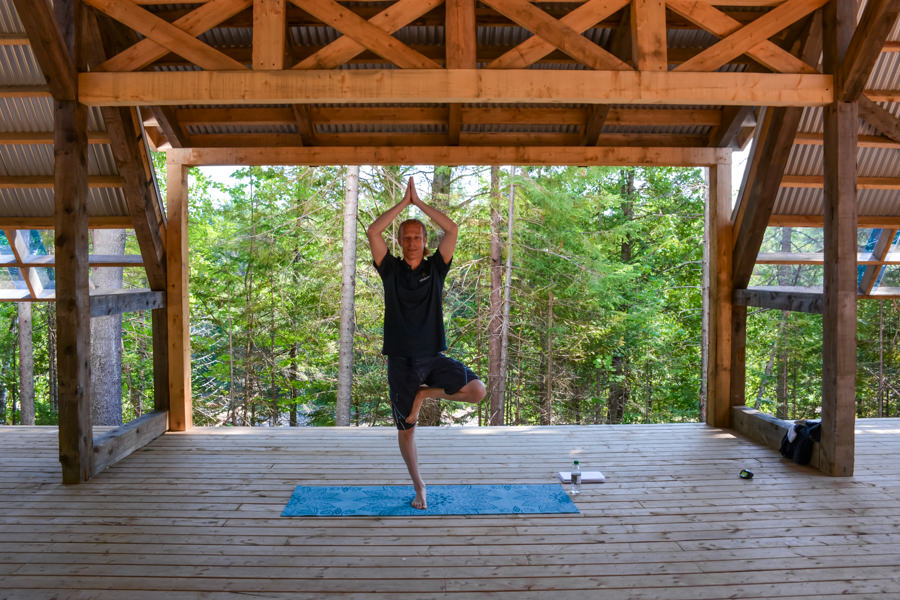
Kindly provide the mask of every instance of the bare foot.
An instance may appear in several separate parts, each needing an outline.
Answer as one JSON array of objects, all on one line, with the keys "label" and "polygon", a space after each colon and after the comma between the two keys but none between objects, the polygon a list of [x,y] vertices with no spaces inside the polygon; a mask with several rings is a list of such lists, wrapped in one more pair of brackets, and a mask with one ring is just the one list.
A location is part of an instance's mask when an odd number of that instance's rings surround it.
[{"label": "bare foot", "polygon": [[427,507],[426,488],[423,484],[421,487],[415,486],[416,494],[415,498],[411,501],[411,506],[416,509],[425,510]]}]

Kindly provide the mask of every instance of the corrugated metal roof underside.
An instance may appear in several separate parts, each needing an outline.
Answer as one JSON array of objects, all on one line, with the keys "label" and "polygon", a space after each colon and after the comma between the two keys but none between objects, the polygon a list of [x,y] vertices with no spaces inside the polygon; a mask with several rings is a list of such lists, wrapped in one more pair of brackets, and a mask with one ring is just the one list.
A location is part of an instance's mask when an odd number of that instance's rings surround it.
[{"label": "corrugated metal roof underside", "polygon": [[[54,213],[54,196],[52,188],[20,189],[2,188],[0,192],[0,217],[52,217]],[[87,210],[89,216],[123,216],[128,215],[123,189],[119,188],[91,188],[88,195]]]},{"label": "corrugated metal roof underside", "polygon": [[[780,188],[777,195],[773,214],[824,215],[824,192],[822,188]],[[865,216],[900,216],[900,192],[892,190],[874,189],[861,189],[857,191],[858,205],[858,215]]]}]

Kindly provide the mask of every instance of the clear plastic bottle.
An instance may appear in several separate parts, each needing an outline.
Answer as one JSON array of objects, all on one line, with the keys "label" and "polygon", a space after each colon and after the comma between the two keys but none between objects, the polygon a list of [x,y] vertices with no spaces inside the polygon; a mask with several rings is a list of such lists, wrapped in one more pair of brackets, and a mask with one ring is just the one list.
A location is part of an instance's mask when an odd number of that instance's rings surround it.
[{"label": "clear plastic bottle", "polygon": [[575,460],[571,474],[571,494],[579,494],[581,490],[582,476],[582,471],[578,460]]}]

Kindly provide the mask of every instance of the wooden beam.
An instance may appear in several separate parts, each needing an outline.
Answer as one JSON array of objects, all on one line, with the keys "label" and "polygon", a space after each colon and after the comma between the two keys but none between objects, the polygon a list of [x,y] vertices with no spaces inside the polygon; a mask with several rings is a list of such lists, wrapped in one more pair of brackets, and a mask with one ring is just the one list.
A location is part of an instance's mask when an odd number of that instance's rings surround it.
[{"label": "wooden beam", "polygon": [[141,448],[167,431],[168,414],[163,411],[154,411],[143,415],[122,426],[98,436],[93,442],[93,473],[97,474]]},{"label": "wooden beam", "polygon": [[712,147],[736,147],[738,143],[740,133],[746,120],[754,114],[755,107],[747,106],[735,107],[726,107],[722,110],[721,119],[721,123],[710,133],[708,145]]},{"label": "wooden beam", "polygon": [[551,16],[526,0],[482,0],[482,2],[536,35],[578,61],[594,69],[631,70],[631,67],[585,37],[578,31]]},{"label": "wooden beam", "polygon": [[[856,180],[856,189],[871,189],[900,190],[900,178],[896,177],[858,177]],[[781,182],[781,187],[804,188],[823,188],[825,184],[825,177],[821,176],[789,175],[784,175]]]},{"label": "wooden beam", "polygon": [[[666,2],[667,7],[692,23],[725,40],[708,49],[710,50],[729,39],[736,41],[732,36],[753,33],[752,29],[744,32],[744,24],[714,7],[711,3],[686,0],[671,0]],[[769,40],[768,36],[756,38],[758,43],[742,50],[760,64],[777,72],[816,73],[816,69],[807,62],[794,56]],[[714,70],[706,68],[707,58],[714,58],[709,55],[701,56],[707,50],[704,50],[679,65],[675,70]],[[714,62],[718,62],[721,56],[717,56]],[[723,50],[727,47],[723,46],[719,50]],[[736,55],[725,61],[734,59]],[[789,24],[784,22],[785,27]]]},{"label": "wooden beam", "polygon": [[[399,0],[374,16],[369,20],[370,24],[389,34],[393,33],[408,24],[415,19],[439,6],[444,0]],[[364,51],[367,48],[346,34],[293,66],[292,69],[330,69],[341,65]]]},{"label": "wooden beam", "polygon": [[308,146],[314,143],[316,139],[316,132],[314,124],[314,118],[309,105],[303,104],[294,104],[291,108],[300,138],[301,145]]},{"label": "wooden beam", "polygon": [[[142,257],[139,255],[95,255],[91,254],[88,258],[89,267],[126,267],[143,266]],[[54,254],[48,255],[24,255],[21,260],[10,262],[0,259],[0,267],[40,267],[53,268],[56,264],[56,258]],[[12,230],[17,233],[21,233],[20,231]],[[8,235],[11,230],[6,230]]]},{"label": "wooden beam", "polygon": [[31,86],[19,85],[14,86],[0,86],[0,98],[30,98],[51,97],[52,95],[48,86],[44,85],[35,85]]},{"label": "wooden beam", "polygon": [[333,0],[289,0],[294,4],[352,39],[363,46],[401,68],[414,69],[434,69],[441,68],[438,64],[352,11]]},{"label": "wooden beam", "polygon": [[862,96],[857,99],[858,105],[859,116],[870,125],[887,137],[896,142],[900,142],[900,120],[892,114],[865,96]]},{"label": "wooden beam", "polygon": [[286,0],[253,0],[252,60],[253,70],[282,70],[285,66],[286,34]]},{"label": "wooden beam", "polygon": [[[488,69],[523,69],[537,62],[544,57],[557,49],[556,45],[535,34],[487,64]],[[580,33],[590,28],[621,9],[628,4],[628,0],[591,0],[576,8],[560,19],[559,23]]]},{"label": "wooden beam", "polygon": [[247,68],[244,64],[233,59],[222,52],[204,43],[179,27],[164,20],[152,13],[139,7],[130,0],[81,0],[86,4],[90,5],[141,34],[166,49],[205,69],[212,70],[243,70]]},{"label": "wooden beam", "polygon": [[610,105],[590,105],[587,110],[587,115],[584,123],[582,127],[581,146],[596,146],[603,128],[608,118],[611,109]]},{"label": "wooden beam", "polygon": [[167,263],[167,296],[166,300],[167,322],[169,387],[169,428],[174,431],[183,431],[192,428],[191,369],[189,294],[188,219],[188,167],[174,159],[174,155],[179,151],[172,151],[167,157],[167,199],[168,219],[166,253]]},{"label": "wooden beam", "polygon": [[[824,108],[824,246],[825,254],[824,277],[822,397],[822,471],[833,476],[852,476],[854,468],[854,441],[856,405],[857,301],[857,157],[856,140],[859,126],[857,102],[842,102],[837,100]],[[856,4],[854,0],[832,0],[824,12],[825,38],[823,65],[827,72],[836,73],[845,57],[856,24]]]},{"label": "wooden beam", "polygon": [[459,102],[509,103],[581,103],[723,105],[811,106],[825,105],[833,96],[832,75],[817,74],[735,73],[723,72],[707,73],[600,71],[489,70],[390,70],[371,70],[232,72],[207,71],[116,73],[92,72],[79,74],[79,101],[89,105],[153,105],[164,104],[197,105],[213,104],[356,103],[436,103]]},{"label": "wooden beam", "polygon": [[891,103],[900,101],[900,90],[894,89],[868,89],[863,92],[869,99],[875,102],[884,102]]},{"label": "wooden beam", "polygon": [[[824,264],[825,256],[823,252],[793,252],[789,253],[774,252],[770,253],[760,253],[757,257],[756,264],[802,265],[820,265]],[[856,265],[878,265],[885,264],[886,254],[879,257],[875,252],[858,252],[856,260]]]},{"label": "wooden beam", "polygon": [[[29,189],[54,188],[54,176],[0,176],[0,188],[17,189]],[[122,187],[123,183],[123,179],[119,176],[115,175],[98,175],[88,177],[87,183],[90,188],[109,188]]]},{"label": "wooden beam", "polygon": [[639,71],[668,71],[666,23],[666,2],[662,0],[631,0],[631,20],[633,49],[632,56]]},{"label": "wooden beam", "polygon": [[[171,25],[181,30],[189,36],[197,36],[230,18],[248,7],[252,4],[252,0],[212,0],[203,4],[198,8],[174,21]],[[140,70],[168,54],[171,50],[164,44],[160,44],[150,38],[146,38],[97,66],[94,70],[99,71],[135,71]]]},{"label": "wooden beam", "polygon": [[821,288],[790,287],[750,287],[750,288],[734,290],[734,303],[741,306],[752,306],[756,307],[799,312],[819,314],[823,313],[823,294]]},{"label": "wooden beam", "polygon": [[[55,221],[53,216],[34,217],[8,217],[0,216],[0,228],[5,229],[54,229],[55,225]],[[88,225],[89,229],[119,229],[131,227],[131,221],[129,217],[124,215],[119,216],[103,217],[88,217]]]},{"label": "wooden beam", "polygon": [[[888,137],[876,135],[857,135],[857,147],[873,148],[896,149],[900,149],[900,141],[896,141]],[[798,132],[794,142],[797,145],[822,145],[824,138],[823,134],[812,132]],[[860,117],[866,120],[862,115],[862,106],[860,103]],[[900,122],[898,122],[898,128],[900,128]],[[897,136],[900,137],[900,131]]]},{"label": "wooden beam", "polygon": [[146,289],[122,289],[120,290],[92,290],[90,297],[90,317],[101,317],[121,314],[131,312],[138,312],[165,307],[165,292]]},{"label": "wooden beam", "polygon": [[793,23],[822,7],[829,0],[790,0],[741,28],[677,67],[676,70],[687,71],[713,71],[740,55],[756,49],[761,40],[766,40]]},{"label": "wooden beam", "polygon": [[[46,132],[0,132],[0,145],[49,145],[53,144],[54,138],[54,134],[51,130]],[[89,144],[109,144],[109,139],[108,134],[104,131],[91,131],[87,133],[87,140]]]},{"label": "wooden beam", "polygon": [[[87,204],[88,195],[87,126],[87,107],[72,100],[55,100],[54,105],[54,145],[55,251],[57,263],[55,274],[57,325],[57,360],[59,423],[59,450],[63,483],[70,484],[88,480],[92,475],[92,425],[91,420],[89,268],[88,261],[89,250]],[[63,22],[81,23],[77,3],[59,2],[56,9],[65,13]],[[67,47],[78,47],[78,29],[73,27],[71,37],[66,39]]]},{"label": "wooden beam", "polygon": [[171,147],[176,148],[188,147],[192,145],[188,136],[178,120],[178,112],[171,107],[165,106],[152,106],[151,111],[159,128],[165,136]]},{"label": "wooden beam", "polygon": [[888,254],[892,246],[898,230],[897,228],[887,228],[881,230],[877,241],[871,256],[882,264],[871,264],[866,267],[862,276],[859,287],[859,291],[864,295],[871,294],[879,275],[883,268],[883,264],[887,262]]},{"label": "wooden beam", "polygon": [[730,384],[731,396],[731,407],[743,406],[745,402],[746,372],[746,338],[747,330],[746,326],[747,308],[732,301],[731,367],[731,380]]},{"label": "wooden beam", "polygon": [[281,165],[397,164],[482,165],[559,165],[708,166],[729,160],[730,151],[712,148],[668,148],[574,147],[505,147],[501,146],[467,147],[409,147],[366,146],[360,147],[260,148],[187,149],[170,151],[167,157],[185,165]]},{"label": "wooden beam", "polygon": [[707,304],[709,308],[708,333],[707,371],[704,375],[707,380],[707,406],[706,419],[708,424],[715,427],[729,427],[731,423],[731,403],[732,297],[731,250],[732,246],[731,209],[731,164],[728,162],[708,168],[708,200],[706,206],[706,238],[708,246],[708,278],[709,284]]},{"label": "wooden beam", "polygon": [[[475,0],[446,0],[445,15],[445,36],[446,68],[451,69],[476,69],[476,33]],[[451,102],[448,106],[447,118],[449,145],[458,145],[463,121],[461,104]]]},{"label": "wooden beam", "polygon": [[160,309],[154,309],[151,313],[154,389],[154,411],[169,411],[169,374],[167,308]]},{"label": "wooden beam", "polygon": [[855,29],[847,51],[836,74],[835,81],[838,99],[845,102],[855,102],[861,95],[878,58],[900,12],[900,0],[868,0],[859,22]]},{"label": "wooden beam", "polygon": [[77,94],[76,83],[76,68],[53,13],[51,6],[46,0],[13,0],[18,15],[30,40],[32,50],[47,81],[47,85],[54,98],[62,100],[74,100]]},{"label": "wooden beam", "polygon": [[[824,227],[824,217],[819,215],[779,214],[772,214],[769,221],[769,226],[775,227],[779,226],[790,227]],[[857,221],[858,227],[875,228],[900,228],[900,216],[890,215],[859,215]]]},{"label": "wooden beam", "polygon": [[135,109],[111,107],[104,107],[102,113],[112,140],[112,149],[117,162],[118,170],[124,181],[125,198],[131,218],[129,226],[134,229],[139,245],[150,288],[154,290],[165,290],[165,234],[166,224],[160,205],[159,194],[141,136],[141,126]]}]

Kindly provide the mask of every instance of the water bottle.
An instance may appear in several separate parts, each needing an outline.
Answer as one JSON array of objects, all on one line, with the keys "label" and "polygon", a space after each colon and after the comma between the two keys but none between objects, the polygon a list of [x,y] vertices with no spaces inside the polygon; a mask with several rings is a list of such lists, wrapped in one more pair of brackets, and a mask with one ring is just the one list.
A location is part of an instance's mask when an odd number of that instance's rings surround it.
[{"label": "water bottle", "polygon": [[581,489],[582,477],[582,473],[580,465],[578,460],[575,459],[573,469],[571,473],[571,493],[574,495],[580,493]]}]

